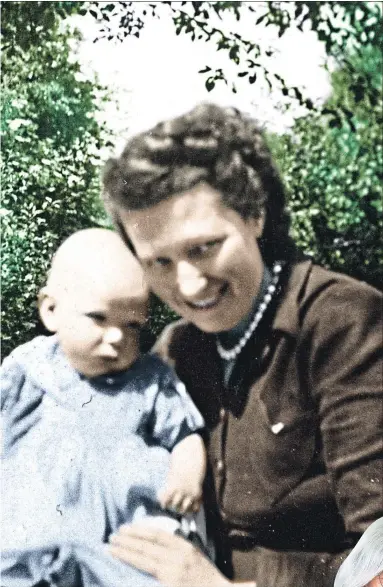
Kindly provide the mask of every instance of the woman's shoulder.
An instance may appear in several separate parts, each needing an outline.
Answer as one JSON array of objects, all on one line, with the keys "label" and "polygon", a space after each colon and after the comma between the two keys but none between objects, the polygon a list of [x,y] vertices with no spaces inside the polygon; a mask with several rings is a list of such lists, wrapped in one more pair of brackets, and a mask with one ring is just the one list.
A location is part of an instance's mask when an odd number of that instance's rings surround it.
[{"label": "woman's shoulder", "polygon": [[364,282],[347,275],[325,268],[310,261],[306,261],[292,266],[290,270],[289,281],[287,289],[287,296],[295,296],[298,306],[301,308],[319,301],[326,303],[332,302],[336,305],[343,302],[347,304],[355,304],[359,307],[368,306],[371,310],[371,304],[380,304],[383,298],[382,294],[379,290]]},{"label": "woman's shoulder", "polygon": [[315,264],[310,259],[292,265],[287,268],[281,301],[277,309],[273,324],[273,329],[287,332],[294,336],[300,336],[314,328],[330,333],[338,329],[344,329],[348,323],[359,329],[363,327],[374,328],[380,322],[382,315],[382,294],[372,286],[344,274],[335,272]]},{"label": "woman's shoulder", "polygon": [[[347,331],[362,334],[371,334],[378,331],[382,318],[382,303],[383,297],[380,291],[366,283],[355,279],[347,275],[332,271],[315,264],[309,261],[292,266],[284,303],[285,309],[284,313],[291,322],[293,313],[296,318],[297,331],[301,332],[306,330],[327,333],[326,336],[337,331]],[[294,306],[295,312],[291,311]]]},{"label": "woman's shoulder", "polygon": [[356,295],[362,294],[382,299],[382,293],[377,289],[363,281],[358,280],[346,274],[340,273],[316,264],[310,260],[305,261],[293,264],[290,268],[289,281],[291,288],[299,290],[299,297],[304,298],[316,292],[332,287],[345,290],[350,293],[355,292]]}]

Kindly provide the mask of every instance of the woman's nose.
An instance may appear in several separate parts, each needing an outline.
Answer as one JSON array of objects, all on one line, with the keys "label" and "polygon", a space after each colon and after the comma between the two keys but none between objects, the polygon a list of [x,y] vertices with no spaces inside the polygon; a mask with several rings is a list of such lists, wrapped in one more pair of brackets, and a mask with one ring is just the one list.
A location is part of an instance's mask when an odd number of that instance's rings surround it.
[{"label": "woman's nose", "polygon": [[185,261],[180,261],[177,266],[177,282],[180,293],[186,297],[194,297],[203,291],[207,284],[207,278],[201,274],[200,270],[191,264]]},{"label": "woman's nose", "polygon": [[122,341],[123,337],[123,334],[121,329],[117,327],[108,327],[104,333],[103,340],[103,342],[109,344],[113,345],[114,344],[118,344]]}]

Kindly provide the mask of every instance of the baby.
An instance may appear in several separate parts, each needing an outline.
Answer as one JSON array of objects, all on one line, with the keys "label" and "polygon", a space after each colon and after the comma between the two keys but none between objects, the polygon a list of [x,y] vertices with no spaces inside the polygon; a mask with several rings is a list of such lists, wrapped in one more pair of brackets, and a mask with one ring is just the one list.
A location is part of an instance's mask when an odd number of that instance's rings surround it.
[{"label": "baby", "polygon": [[[144,518],[168,523],[172,530],[179,528],[179,518],[172,512],[187,513],[196,527],[191,512],[199,511],[205,472],[205,449],[200,433],[205,423],[172,369],[154,355],[139,355],[140,330],[147,318],[148,292],[140,266],[116,233],[102,229],[88,229],[76,233],[67,239],[55,254],[46,286],[40,291],[39,308],[42,321],[53,336],[39,337],[17,348],[4,362],[2,368],[2,411],[4,415],[3,508],[3,545],[2,586],[28,587],[42,581],[56,585],[148,586],[157,584],[153,579],[111,558],[103,545],[108,537],[121,524]],[[200,534],[205,538],[202,521]]]}]

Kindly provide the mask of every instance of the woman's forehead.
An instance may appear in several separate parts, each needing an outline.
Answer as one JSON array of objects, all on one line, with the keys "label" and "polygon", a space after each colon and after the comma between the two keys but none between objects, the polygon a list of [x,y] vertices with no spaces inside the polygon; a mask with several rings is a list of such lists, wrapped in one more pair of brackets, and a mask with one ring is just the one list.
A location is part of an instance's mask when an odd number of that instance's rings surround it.
[{"label": "woman's forehead", "polygon": [[158,252],[170,249],[173,250],[190,246],[209,239],[218,238],[226,233],[223,223],[213,221],[215,219],[203,218],[199,221],[194,218],[179,222],[174,218],[170,218],[169,221],[163,224],[156,222],[154,231],[149,229],[147,224],[142,231],[139,225],[131,229],[125,225],[129,237],[132,241],[135,248],[140,258],[153,255]]},{"label": "woman's forehead", "polygon": [[179,195],[174,196],[148,209],[133,211],[121,211],[119,215],[122,224],[129,238],[136,244],[153,248],[184,242],[190,240],[197,240],[223,230],[230,224],[231,216],[237,217],[237,213],[225,207],[218,192],[209,186],[201,186]]}]

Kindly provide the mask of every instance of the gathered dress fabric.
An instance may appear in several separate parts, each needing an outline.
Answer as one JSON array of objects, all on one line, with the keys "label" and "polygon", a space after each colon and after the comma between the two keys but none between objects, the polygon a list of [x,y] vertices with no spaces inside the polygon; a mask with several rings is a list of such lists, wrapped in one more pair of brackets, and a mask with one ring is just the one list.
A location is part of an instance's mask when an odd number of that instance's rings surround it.
[{"label": "gathered dress fabric", "polygon": [[182,320],[167,327],[156,346],[156,352],[173,366],[205,419],[209,437],[209,472],[205,487],[208,525],[215,540],[219,564],[226,575],[237,580],[256,580],[258,587],[332,587],[339,566],[368,526],[383,514],[382,459],[383,455],[382,416],[382,296],[374,288],[343,275],[326,270],[306,260],[284,268],[279,287],[254,335],[241,352],[226,383],[222,360],[217,353],[215,335],[203,333],[194,326]]},{"label": "gathered dress fabric", "polygon": [[[39,584],[64,587],[120,587],[124,585],[151,587],[159,584],[153,578],[113,558],[108,554],[105,542],[120,525],[146,519],[171,531],[180,531],[180,521],[161,509],[156,494],[164,484],[169,464],[169,452],[179,440],[203,427],[202,418],[171,369],[156,357],[148,355],[139,358],[128,371],[87,380],[70,366],[54,337],[39,337],[17,349],[3,363],[1,374],[4,426],[2,474],[2,536],[1,587],[30,587]],[[204,530],[202,521],[198,527],[203,535]]]}]

